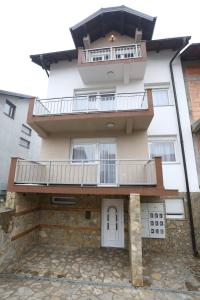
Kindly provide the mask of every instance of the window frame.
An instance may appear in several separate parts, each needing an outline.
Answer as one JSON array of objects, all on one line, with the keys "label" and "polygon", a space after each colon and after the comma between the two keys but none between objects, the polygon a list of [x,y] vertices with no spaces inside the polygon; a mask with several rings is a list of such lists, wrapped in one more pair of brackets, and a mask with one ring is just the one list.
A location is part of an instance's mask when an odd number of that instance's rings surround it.
[{"label": "window frame", "polygon": [[153,143],[159,142],[157,143],[168,142],[173,143],[174,147],[175,161],[166,161],[162,159],[162,163],[165,164],[175,164],[180,163],[178,153],[177,139],[176,136],[169,136],[165,137],[161,136],[152,137],[154,136],[149,136],[148,139],[148,145],[149,159],[154,159],[151,156],[151,151],[150,145]]},{"label": "window frame", "polygon": [[78,164],[78,165],[82,164],[82,161],[80,162],[73,161],[73,147],[74,145],[89,144],[94,144],[95,146],[95,161],[93,162],[89,161],[89,162],[86,161],[83,163],[88,164],[98,164],[99,156],[99,144],[102,143],[114,143],[116,146],[116,157],[117,155],[117,145],[116,138],[99,138],[101,139],[95,138],[84,138],[76,139],[76,138],[71,140],[70,155],[70,163],[73,164]]},{"label": "window frame", "polygon": [[71,149],[70,160],[72,164],[74,164],[81,165],[84,161],[84,164],[96,164],[96,161],[84,160],[77,160],[77,161],[73,159],[73,152],[74,146],[87,145],[95,145],[95,149],[94,160],[97,160],[97,147],[96,143],[88,142],[75,142],[73,141],[71,145]]},{"label": "window frame", "polygon": [[157,84],[153,85],[155,84],[146,84],[145,86],[145,90],[150,89],[152,90],[152,103],[153,101],[153,90],[168,90],[168,101],[169,99],[167,106],[166,104],[164,105],[154,105],[154,104],[153,102],[153,107],[167,107],[174,106],[174,104],[172,92],[170,86],[170,84],[169,83],[163,84],[165,83],[161,84],[157,83]]},{"label": "window frame", "polygon": [[[22,137],[20,137],[19,145],[22,147],[27,148],[26,149],[30,149],[30,141],[29,141]],[[20,144],[21,140],[25,141],[29,144],[28,145],[27,147],[26,146],[21,144],[21,142]]]},{"label": "window frame", "polygon": [[[27,135],[27,136],[31,136],[32,134],[32,129],[26,125],[24,124],[22,124],[21,132]],[[30,134],[29,134],[24,130],[23,129],[25,128],[29,130],[30,130]]]},{"label": "window frame", "polygon": [[[11,102],[11,101],[7,99],[5,100],[4,109],[4,114],[10,118],[14,120],[16,111],[16,105]],[[5,106],[8,105],[9,105],[9,113],[5,112]],[[12,115],[10,115],[10,109],[13,109],[13,111]]]},{"label": "window frame", "polygon": [[[184,198],[168,198],[164,199],[165,201],[165,211],[166,219],[173,220],[184,220],[186,219],[186,215],[185,204]],[[168,200],[170,204],[171,202],[176,201],[178,201],[176,200],[181,201],[182,199],[182,209],[183,207],[182,213],[180,212],[181,213],[176,213],[176,212],[169,214],[171,213],[167,213],[167,207],[166,203]]]}]

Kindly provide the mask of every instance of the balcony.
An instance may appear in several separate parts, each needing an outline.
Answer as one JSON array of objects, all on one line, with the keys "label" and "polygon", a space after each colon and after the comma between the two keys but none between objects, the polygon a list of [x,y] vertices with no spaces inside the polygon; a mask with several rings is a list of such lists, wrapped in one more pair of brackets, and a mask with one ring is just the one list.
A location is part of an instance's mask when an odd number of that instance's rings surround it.
[{"label": "balcony", "polygon": [[[10,169],[8,188],[9,191],[22,192],[52,193],[87,194],[116,194],[126,195],[133,193],[138,193],[141,195],[158,195],[158,193],[165,195],[169,195],[169,191],[164,190],[163,184],[162,165],[161,158],[159,157],[152,160],[120,159],[108,159],[84,161],[74,161],[70,160],[62,161],[29,161],[18,158],[12,158]],[[170,191],[170,195],[175,193],[175,191]]]},{"label": "balcony", "polygon": [[113,81],[119,81],[123,80],[127,84],[131,80],[142,79],[144,76],[146,65],[147,58],[146,49],[146,45],[144,41],[139,44],[135,44],[122,46],[109,47],[94,49],[79,49],[78,58],[78,66],[80,74],[82,79],[85,83],[89,83]]},{"label": "balcony", "polygon": [[[111,130],[126,131],[131,131],[133,127],[137,130],[140,130],[148,128],[153,116],[152,94],[150,89],[145,92],[135,93],[108,93],[80,95],[73,97],[67,97],[47,99],[32,99],[29,106],[28,120],[27,121],[30,126],[37,131],[40,136],[45,137],[48,133],[65,132],[74,133],[72,132],[100,131]],[[107,124],[113,124],[113,127],[108,128]],[[91,126],[91,121],[93,121],[93,126]]]}]

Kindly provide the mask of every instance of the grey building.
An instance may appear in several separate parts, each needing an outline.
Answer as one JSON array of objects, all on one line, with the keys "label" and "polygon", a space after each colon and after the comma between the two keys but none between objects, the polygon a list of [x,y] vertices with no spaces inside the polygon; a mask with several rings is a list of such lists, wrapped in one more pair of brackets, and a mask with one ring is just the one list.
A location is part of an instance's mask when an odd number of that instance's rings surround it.
[{"label": "grey building", "polygon": [[26,123],[29,103],[29,100],[34,97],[30,96],[21,94],[2,90],[0,90],[0,196],[6,193],[7,183],[10,164],[10,158],[14,156],[33,160],[38,159],[40,151],[41,140],[37,133],[32,130]]}]

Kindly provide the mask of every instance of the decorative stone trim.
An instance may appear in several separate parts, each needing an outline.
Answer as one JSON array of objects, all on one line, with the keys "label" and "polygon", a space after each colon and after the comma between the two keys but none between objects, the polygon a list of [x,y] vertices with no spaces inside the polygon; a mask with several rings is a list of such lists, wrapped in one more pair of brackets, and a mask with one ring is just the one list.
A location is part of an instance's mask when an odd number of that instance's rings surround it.
[{"label": "decorative stone trim", "polygon": [[141,228],[140,207],[140,195],[136,194],[130,194],[129,205],[129,210],[128,212],[129,216],[128,220],[129,226],[129,252],[131,271],[131,280],[133,285],[136,286],[142,286],[143,284],[143,277],[142,256],[142,247]]}]

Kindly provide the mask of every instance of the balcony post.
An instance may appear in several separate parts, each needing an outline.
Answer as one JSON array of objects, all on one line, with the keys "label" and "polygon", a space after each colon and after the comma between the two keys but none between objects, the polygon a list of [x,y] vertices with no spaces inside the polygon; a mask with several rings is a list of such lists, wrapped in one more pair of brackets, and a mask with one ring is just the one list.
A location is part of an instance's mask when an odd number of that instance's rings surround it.
[{"label": "balcony post", "polygon": [[148,109],[153,111],[153,102],[152,89],[148,89],[146,90],[147,92],[147,97],[148,105]]},{"label": "balcony post", "polygon": [[10,167],[8,180],[8,184],[7,191],[12,191],[12,188],[14,185],[16,170],[17,163],[18,157],[13,157],[11,158]]},{"label": "balcony post", "polygon": [[50,181],[51,169],[51,161],[49,161],[49,169],[47,182],[47,186],[49,186]]},{"label": "balcony post", "polygon": [[82,159],[82,167],[81,165],[82,171],[82,175],[81,182],[81,186],[83,186],[84,176],[84,161]]},{"label": "balcony post", "polygon": [[161,188],[162,189],[164,188],[163,177],[162,162],[162,158],[160,157],[155,157],[155,164],[156,176],[157,188]]},{"label": "balcony post", "polygon": [[27,119],[27,120],[28,125],[30,120],[31,120],[34,113],[34,106],[36,98],[31,98],[29,102],[29,105]]},{"label": "balcony post", "polygon": [[86,56],[83,62],[83,49],[84,48],[80,47],[78,49],[78,64],[81,64],[87,62],[86,60]]}]

